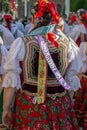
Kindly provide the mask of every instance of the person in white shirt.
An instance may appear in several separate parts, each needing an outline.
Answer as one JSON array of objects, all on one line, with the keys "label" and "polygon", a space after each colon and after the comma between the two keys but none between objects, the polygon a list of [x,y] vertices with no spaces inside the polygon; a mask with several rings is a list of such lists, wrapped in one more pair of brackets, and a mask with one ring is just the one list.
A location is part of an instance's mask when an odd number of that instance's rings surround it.
[{"label": "person in white shirt", "polygon": [[76,42],[79,47],[80,45],[80,43],[86,41],[86,30],[85,26],[84,17],[82,17],[86,14],[86,10],[81,9],[77,11],[77,16],[76,20],[78,24],[73,27],[75,28],[72,28],[69,34],[70,37]]},{"label": "person in white shirt", "polygon": [[22,24],[22,20],[20,19],[21,20],[16,19],[15,22],[15,23],[20,31],[24,34],[25,34],[24,25]]},{"label": "person in white shirt", "polygon": [[32,18],[28,18],[28,22],[25,27],[25,34],[28,34],[31,30],[33,27]]}]

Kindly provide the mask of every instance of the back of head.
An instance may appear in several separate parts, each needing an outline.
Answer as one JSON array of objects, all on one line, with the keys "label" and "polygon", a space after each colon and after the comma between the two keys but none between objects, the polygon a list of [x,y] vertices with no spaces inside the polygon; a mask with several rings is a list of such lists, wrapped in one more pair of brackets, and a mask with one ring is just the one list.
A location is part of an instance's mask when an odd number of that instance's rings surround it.
[{"label": "back of head", "polygon": [[83,9],[79,9],[77,12],[77,15],[84,25],[87,30],[87,11]]},{"label": "back of head", "polygon": [[60,15],[57,13],[57,7],[55,3],[50,0],[40,0],[40,2],[35,2],[35,5],[33,4],[31,11],[34,16],[35,14],[35,18],[39,19],[38,20],[36,27],[38,27],[45,26],[50,24],[53,19],[54,23],[58,23]]},{"label": "back of head", "polygon": [[80,20],[82,20],[82,16],[86,13],[86,10],[82,9],[80,9],[77,11],[77,15]]}]

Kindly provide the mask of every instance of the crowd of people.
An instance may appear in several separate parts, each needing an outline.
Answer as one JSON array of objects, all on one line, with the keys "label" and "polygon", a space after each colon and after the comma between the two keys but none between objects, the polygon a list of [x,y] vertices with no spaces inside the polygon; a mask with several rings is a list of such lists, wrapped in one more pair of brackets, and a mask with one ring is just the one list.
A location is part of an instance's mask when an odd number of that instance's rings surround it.
[{"label": "crowd of people", "polygon": [[68,19],[65,14],[61,16],[61,12],[58,12],[58,8],[54,2],[49,0],[40,0],[39,2],[35,2],[31,10],[32,17],[30,18],[25,17],[24,20],[15,19],[14,21],[11,14],[4,14],[1,19],[0,30],[0,130],[5,128],[7,130],[81,130],[87,130],[87,83],[87,11],[83,9],[78,9],[76,13],[71,13]]}]

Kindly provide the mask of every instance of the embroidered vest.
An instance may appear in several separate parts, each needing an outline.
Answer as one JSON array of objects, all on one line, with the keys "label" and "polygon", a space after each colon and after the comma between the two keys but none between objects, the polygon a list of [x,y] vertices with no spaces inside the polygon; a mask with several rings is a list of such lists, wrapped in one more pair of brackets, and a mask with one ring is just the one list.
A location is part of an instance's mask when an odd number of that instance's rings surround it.
[{"label": "embroidered vest", "polygon": [[[23,40],[25,44],[25,48],[26,52],[24,60],[22,63],[23,71],[23,84],[25,84],[33,86],[37,86],[38,80],[38,71],[39,55],[39,49],[40,49],[38,44],[37,37],[33,36],[27,36],[29,37],[24,37]],[[69,41],[66,41],[68,40],[61,37],[58,39],[60,40],[58,41],[62,43],[61,45],[60,43],[60,47],[58,49],[53,46],[52,44],[47,41],[48,43],[48,47],[51,55],[58,69],[62,75],[63,77],[69,64],[68,59],[67,53],[68,54]],[[47,86],[50,87],[60,86],[59,82],[56,79],[54,75],[48,65],[48,77]]]}]

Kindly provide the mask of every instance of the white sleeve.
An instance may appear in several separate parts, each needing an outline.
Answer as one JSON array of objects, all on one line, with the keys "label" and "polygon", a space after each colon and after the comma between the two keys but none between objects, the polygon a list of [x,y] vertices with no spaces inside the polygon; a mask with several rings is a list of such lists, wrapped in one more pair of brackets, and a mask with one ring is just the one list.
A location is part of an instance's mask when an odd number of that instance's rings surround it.
[{"label": "white sleeve", "polygon": [[3,75],[4,73],[3,67],[6,61],[7,55],[8,55],[8,51],[4,45],[1,45],[1,53],[2,57],[1,55],[1,60],[0,73],[1,74]]},{"label": "white sleeve", "polygon": [[79,57],[77,46],[76,48],[73,41],[70,42],[72,42],[71,45],[72,43],[72,48],[73,58],[68,68],[67,69],[66,76],[65,74],[65,79],[70,86],[71,86],[71,90],[76,91],[81,87],[80,81],[78,77],[77,78],[77,74],[81,71],[81,68],[83,64],[80,55]]},{"label": "white sleeve", "polygon": [[86,34],[86,30],[83,24],[81,25],[80,26],[80,32],[84,34]]},{"label": "white sleeve", "polygon": [[80,35],[80,30],[78,26],[76,25],[74,28],[73,27],[69,33],[69,35],[76,43],[76,41]]},{"label": "white sleeve", "polygon": [[0,28],[2,28],[3,36],[3,44],[7,47],[5,48],[9,49],[14,40],[14,36],[13,35],[8,29],[1,25],[0,24]]},{"label": "white sleeve", "polygon": [[4,66],[4,71],[5,73],[2,85],[2,87],[8,88],[6,87],[16,87],[18,89],[22,88],[21,87],[21,83],[20,78],[21,68],[19,62],[23,60],[25,53],[25,48],[23,40],[20,38],[18,38],[13,42],[8,54],[5,65]]},{"label": "white sleeve", "polygon": [[65,35],[66,33],[67,37],[70,32],[70,27],[64,20],[64,33]]}]

